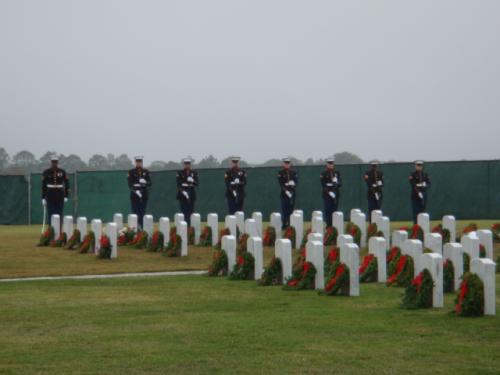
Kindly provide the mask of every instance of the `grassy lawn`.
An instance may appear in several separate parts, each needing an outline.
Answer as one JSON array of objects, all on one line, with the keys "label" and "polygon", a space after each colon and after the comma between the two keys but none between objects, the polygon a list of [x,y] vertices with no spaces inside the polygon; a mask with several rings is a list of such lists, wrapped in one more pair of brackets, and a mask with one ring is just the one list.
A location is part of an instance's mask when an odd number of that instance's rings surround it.
[{"label": "grassy lawn", "polygon": [[[93,254],[79,254],[75,251],[64,250],[60,248],[40,247],[35,246],[40,235],[41,225],[31,226],[0,226],[0,278],[43,276],[77,275],[92,274],[107,274],[129,272],[198,270],[206,270],[211,260],[212,252],[211,248],[190,247],[188,257],[170,258],[165,257],[158,253],[150,253],[144,250],[137,250],[130,247],[120,247],[118,258],[113,260],[96,260]],[[475,221],[480,228],[490,228],[493,221]],[[274,252],[274,248],[265,248],[265,258],[270,258]],[[402,222],[396,222],[391,224],[393,229],[410,224]],[[469,223],[469,221],[458,222],[458,230]],[[496,244],[496,255],[500,255],[500,246]]]},{"label": "grassy lawn", "polygon": [[[115,374],[274,373],[337,373],[341,374],[358,373],[376,374],[415,373],[498,374],[500,370],[500,317],[458,318],[448,314],[453,305],[453,295],[446,295],[446,308],[412,311],[399,309],[401,290],[373,284],[361,284],[361,297],[323,297],[312,291],[286,292],[279,287],[261,287],[250,281],[230,281],[224,278],[215,279],[204,276],[178,276],[171,277],[95,280],[82,280],[0,283],[0,374]],[[497,300],[500,289],[500,278],[497,278]]]}]

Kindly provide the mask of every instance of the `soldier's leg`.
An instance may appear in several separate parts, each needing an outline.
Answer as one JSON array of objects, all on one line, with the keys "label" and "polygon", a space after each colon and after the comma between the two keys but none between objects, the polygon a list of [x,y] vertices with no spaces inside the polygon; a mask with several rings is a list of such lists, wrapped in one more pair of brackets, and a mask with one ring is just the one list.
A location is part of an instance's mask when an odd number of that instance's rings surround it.
[{"label": "soldier's leg", "polygon": [[412,214],[413,223],[416,224],[417,222],[417,217],[420,212],[420,201],[415,199],[412,199],[412,210],[413,216]]},{"label": "soldier's leg", "polygon": [[47,221],[48,225],[51,225],[51,219],[53,214],[56,214],[54,204],[51,200],[47,200]]},{"label": "soldier's leg", "polygon": [[234,214],[236,211],[235,202],[234,204],[234,199],[231,198],[227,198],[228,208],[229,215],[234,215]]},{"label": "soldier's leg", "polygon": [[285,197],[281,197],[281,208],[282,224],[282,228],[284,228],[288,225],[287,218],[289,207],[289,202],[288,198]]},{"label": "soldier's leg", "polygon": [[242,211],[243,213],[244,209],[244,198],[240,198],[239,200],[238,198],[237,207],[237,211]]},{"label": "soldier's leg", "polygon": [[333,204],[333,200],[329,198],[325,197],[323,198],[324,204],[324,216],[327,227],[331,227],[332,225]]},{"label": "soldier's leg", "polygon": [[376,199],[369,197],[368,200],[368,219],[371,224],[371,217],[372,211],[377,209]]},{"label": "soldier's leg", "polygon": [[141,229],[143,228],[143,218],[145,214],[145,202],[141,201],[139,201],[137,206],[138,224]]},{"label": "soldier's leg", "polygon": [[188,228],[189,227],[191,226],[191,215],[194,211],[194,202],[191,200],[188,201],[187,218],[185,215],[185,220],[187,224]]}]

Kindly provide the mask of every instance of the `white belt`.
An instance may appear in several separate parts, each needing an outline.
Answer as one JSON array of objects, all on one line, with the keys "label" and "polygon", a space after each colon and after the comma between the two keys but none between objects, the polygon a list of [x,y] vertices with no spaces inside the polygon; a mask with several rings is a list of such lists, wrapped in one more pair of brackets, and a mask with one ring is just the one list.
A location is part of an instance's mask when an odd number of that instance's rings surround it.
[{"label": "white belt", "polygon": [[62,188],[65,186],[63,185],[59,185],[47,184],[46,187],[49,188]]}]

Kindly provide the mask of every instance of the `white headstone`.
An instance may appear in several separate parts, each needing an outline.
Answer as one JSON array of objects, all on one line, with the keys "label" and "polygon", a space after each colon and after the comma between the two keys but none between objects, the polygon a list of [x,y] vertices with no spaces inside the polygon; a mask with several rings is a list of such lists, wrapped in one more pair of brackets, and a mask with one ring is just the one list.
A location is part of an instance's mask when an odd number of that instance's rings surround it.
[{"label": "white headstone", "polygon": [[118,254],[117,237],[117,225],[115,222],[111,222],[106,225],[106,234],[109,238],[111,247],[111,258],[117,258]]},{"label": "white headstone", "polygon": [[424,235],[430,232],[430,217],[428,213],[419,213],[417,217],[417,223],[422,229]]},{"label": "white headstone", "polygon": [[150,239],[153,233],[153,216],[151,215],[144,215],[143,220],[143,227],[144,231],[148,234],[148,238]]},{"label": "white headstone", "polygon": [[323,290],[325,286],[324,283],[324,256],[323,241],[311,241],[306,246],[306,261],[311,262],[316,269],[315,282],[315,290]]},{"label": "white headstone", "polygon": [[311,221],[311,223],[314,219],[315,218],[319,218],[323,219],[323,215],[322,211],[316,210],[312,212]]},{"label": "white headstone", "polygon": [[480,246],[481,245],[483,245],[485,249],[486,257],[492,260],[493,260],[493,235],[491,230],[479,230],[476,232],[479,239]]},{"label": "white headstone", "polygon": [[99,219],[93,219],[91,222],[91,229],[94,233],[95,237],[94,252],[97,255],[100,249],[100,241],[102,234],[102,221]]},{"label": "white headstone", "polygon": [[353,221],[353,217],[357,214],[363,213],[362,212],[361,210],[357,208],[354,208],[350,210],[350,219],[351,223]]},{"label": "white headstone", "polygon": [[183,221],[180,221],[178,226],[176,227],[177,233],[181,238],[181,256],[187,256],[188,254],[188,247],[187,222]]},{"label": "white headstone", "polygon": [[291,241],[287,239],[280,239],[276,241],[276,248],[280,249],[277,251],[282,264],[283,274],[283,284],[286,284],[286,279],[292,276],[292,260]]},{"label": "white headstone", "polygon": [[390,239],[391,241],[390,234],[390,221],[389,217],[385,216],[383,216],[378,218],[376,223],[377,225],[377,229],[383,233],[385,240],[386,238],[386,244],[388,250],[390,247]]},{"label": "white headstone", "polygon": [[159,220],[159,230],[163,235],[164,239],[162,245],[165,246],[167,245],[169,241],[170,231],[170,222],[168,217],[161,217]]},{"label": "white headstone", "polygon": [[435,253],[442,255],[442,236],[438,233],[426,233],[424,236],[424,247],[430,249]]},{"label": "white headstone", "polygon": [[352,222],[360,228],[361,232],[361,238],[360,243],[361,247],[366,247],[367,229],[366,222],[366,218],[364,213],[355,213],[352,217]]},{"label": "white headstone", "polygon": [[368,252],[374,255],[377,260],[377,264],[378,274],[377,281],[380,283],[386,282],[387,275],[386,264],[386,253],[387,247],[386,243],[388,242],[385,238],[379,237],[371,237],[368,244],[369,248]]},{"label": "white headstone", "polygon": [[218,215],[215,213],[209,213],[207,217],[207,225],[210,227],[212,236],[212,246],[216,245],[219,239],[218,236],[219,236],[218,223]]},{"label": "white headstone", "polygon": [[401,251],[402,255],[408,255],[412,257],[414,264],[414,275],[416,275],[422,271],[422,265],[423,245],[421,241],[413,239],[409,239],[404,242]]},{"label": "white headstone", "polygon": [[344,234],[344,216],[343,212],[339,211],[335,211],[332,215],[332,226],[336,228],[337,230],[338,235],[340,235]]},{"label": "white headstone", "polygon": [[120,231],[123,227],[123,215],[120,213],[115,213],[113,216],[113,222],[117,224],[117,230]]},{"label": "white headstone", "polygon": [[174,223],[176,227],[178,227],[180,222],[185,220],[184,214],[180,213],[176,213],[174,216]]},{"label": "white headstone", "polygon": [[276,234],[276,240],[280,239],[281,238],[282,224],[281,214],[279,213],[272,213],[270,217],[270,224],[273,228],[274,227]]},{"label": "white headstone", "polygon": [[349,243],[354,243],[353,237],[350,235],[342,234],[344,235],[339,235],[337,239],[337,245],[339,248],[343,245]]},{"label": "white headstone", "polygon": [[312,227],[311,225],[312,231],[312,232],[319,233],[322,235],[324,234],[324,229],[323,220],[321,217],[315,216],[317,217],[313,217],[312,222]]},{"label": "white headstone", "polygon": [[456,243],[456,220],[454,216],[450,215],[445,215],[447,216],[443,216],[442,222],[443,228],[443,229],[447,229],[450,233],[450,242],[454,243],[455,241]]},{"label": "white headstone", "polygon": [[129,228],[135,231],[139,230],[138,229],[138,218],[136,214],[129,214],[127,218],[127,224]]},{"label": "white headstone", "polygon": [[408,232],[403,230],[397,230],[392,232],[392,246],[395,247],[399,247],[401,250],[402,248],[404,243],[408,238]]},{"label": "white headstone", "polygon": [[61,232],[61,219],[59,215],[55,214],[54,213],[51,217],[51,224],[49,224],[53,227],[54,231],[54,235],[56,239],[58,238]]},{"label": "white headstone", "polygon": [[221,248],[226,252],[228,259],[228,274],[232,272],[233,271],[236,264],[236,237],[233,235],[226,235],[222,237],[221,242]]},{"label": "white headstone", "polygon": [[359,283],[359,248],[356,244],[352,243],[344,243],[340,248],[340,262],[344,263],[349,269],[350,282],[349,295],[352,296],[359,296],[360,292]]},{"label": "white headstone", "polygon": [[495,276],[496,264],[492,260],[485,258],[477,258],[471,260],[471,272],[477,274],[482,281],[484,286],[484,315],[496,315],[496,301],[495,280]]},{"label": "white headstone", "polygon": [[233,215],[227,215],[225,218],[225,227],[229,229],[231,235],[236,237],[237,235],[237,228],[236,217]]},{"label": "white headstone", "polygon": [[457,243],[445,243],[443,250],[443,258],[449,260],[453,264],[454,272],[454,290],[458,290],[460,286],[461,280],[463,273],[463,248],[461,244]]},{"label": "white headstone", "polygon": [[259,237],[259,235],[257,229],[256,221],[253,219],[246,219],[245,222],[245,228],[244,232],[250,236],[248,237]]},{"label": "white headstone", "polygon": [[70,215],[66,215],[68,216],[64,216],[63,223],[63,233],[65,233],[68,240],[73,233],[73,217]]},{"label": "white headstone", "polygon": [[190,218],[191,226],[194,230],[194,244],[197,245],[200,243],[201,229],[201,215],[197,213],[192,213]]},{"label": "white headstone", "polygon": [[[470,258],[471,263],[473,259],[478,258],[480,254],[479,247],[480,244],[479,239],[476,234],[476,232],[472,232],[468,234],[461,237],[461,243],[463,247],[463,252],[468,254]],[[469,263],[469,267],[470,269],[470,265]]]},{"label": "white headstone", "polygon": [[259,237],[262,237],[263,233],[263,216],[261,212],[253,212],[252,217],[255,220],[256,224],[257,232]]},{"label": "white headstone", "polygon": [[78,217],[77,222],[77,228],[80,232],[81,236],[81,240],[83,241],[83,239],[87,234],[87,221],[86,217]]},{"label": "white headstone", "polygon": [[261,279],[263,271],[263,245],[261,237],[249,237],[247,241],[247,248],[249,252],[253,255],[254,259],[254,270],[255,280]]},{"label": "white headstone", "polygon": [[441,308],[444,306],[443,285],[443,259],[441,255],[437,253],[427,253],[422,255],[422,269],[426,269],[430,272],[432,279],[434,283],[433,290],[433,297],[432,306],[435,308]]},{"label": "white headstone", "polygon": [[304,228],[303,221],[303,216],[299,213],[295,212],[291,215],[290,220],[290,224],[295,230],[296,235],[294,247],[297,249],[300,247],[304,231],[303,228]]},{"label": "white headstone", "polygon": [[236,219],[236,224],[238,229],[240,233],[244,233],[245,229],[245,217],[244,212],[240,211],[236,211],[234,215]]},{"label": "white headstone", "polygon": [[383,212],[380,210],[373,210],[371,213],[371,222],[373,223],[377,223],[378,219],[382,217],[383,216]]},{"label": "white headstone", "polygon": [[323,236],[321,234],[313,232],[312,232],[308,234],[306,244],[311,242],[314,241],[323,241]]}]

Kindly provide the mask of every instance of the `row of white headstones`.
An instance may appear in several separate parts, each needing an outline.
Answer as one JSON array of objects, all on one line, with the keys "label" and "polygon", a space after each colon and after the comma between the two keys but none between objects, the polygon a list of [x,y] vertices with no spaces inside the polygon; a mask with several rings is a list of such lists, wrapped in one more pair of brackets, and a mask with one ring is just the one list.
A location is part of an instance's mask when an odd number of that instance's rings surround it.
[{"label": "row of white headstones", "polygon": [[[366,215],[358,209],[351,209],[350,220],[360,228],[361,234],[360,246],[365,248],[368,244],[368,252],[377,257],[378,271],[378,282],[382,283],[386,281],[386,251],[392,246],[400,247],[402,254],[413,257],[416,275],[425,269],[429,271],[434,281],[433,307],[443,307],[443,262],[448,259],[454,266],[454,289],[459,288],[463,271],[463,252],[470,256],[470,271],[477,274],[484,283],[484,311],[486,315],[495,315],[495,271],[496,265],[493,261],[493,236],[491,230],[480,230],[471,232],[461,238],[460,243],[456,243],[456,219],[449,214],[442,218],[443,228],[450,231],[450,242],[443,244],[442,236],[437,233],[431,233],[429,213],[419,213],[417,221],[424,234],[424,244],[420,240],[408,239],[407,231],[397,230],[390,233],[390,219],[379,210],[372,211],[371,220],[385,237],[373,237],[367,242],[367,228]],[[225,227],[229,229],[230,234],[221,238],[221,247],[228,255],[228,272],[232,271],[236,263],[237,233],[248,233],[247,250],[255,257],[255,280],[260,279],[264,269],[263,258],[263,234],[262,213],[255,212],[246,220],[243,211],[225,217]],[[284,283],[292,274],[292,247],[300,248],[304,230],[304,215],[302,210],[295,210],[290,219],[290,224],[296,231],[295,245],[287,239],[281,239],[282,222],[280,213],[271,213],[270,224],[276,231],[275,256],[282,261]],[[351,235],[344,233],[344,212],[333,212],[332,224],[338,232],[337,245],[340,250],[340,261],[350,268],[350,296],[359,296],[359,248]],[[316,289],[320,290],[324,289],[324,251],[323,238],[325,226],[322,211],[313,211],[311,221],[311,232],[308,236],[306,247],[306,260],[314,264],[317,271],[315,282]],[[110,239],[113,259],[118,256],[117,235],[123,227],[123,215],[118,212],[104,228],[104,232]],[[182,239],[181,256],[188,256],[188,228],[183,214],[179,213],[173,217],[177,233]],[[207,225],[212,230],[212,247],[218,242],[219,230],[218,214],[210,213],[207,217]],[[194,244],[199,244],[201,232],[201,215],[194,212],[191,216],[191,225],[194,229]],[[92,219],[91,228],[96,238],[94,252],[99,253],[99,239],[103,232],[101,219]],[[170,230],[170,219],[162,216],[159,220],[159,230],[164,236],[164,246],[168,242]],[[73,232],[73,216],[64,216],[62,231],[69,237]],[[145,215],[143,219],[143,228],[150,237],[153,233],[153,215]],[[87,232],[87,219],[80,216],[77,220],[77,227],[83,239]],[[138,228],[138,215],[130,214],[127,218],[127,226],[132,229]],[[51,224],[54,228],[56,237],[59,237],[60,219],[58,215],[52,215]],[[486,249],[486,258],[480,258],[480,244]],[[424,248],[429,248],[433,253],[423,253]]]}]

